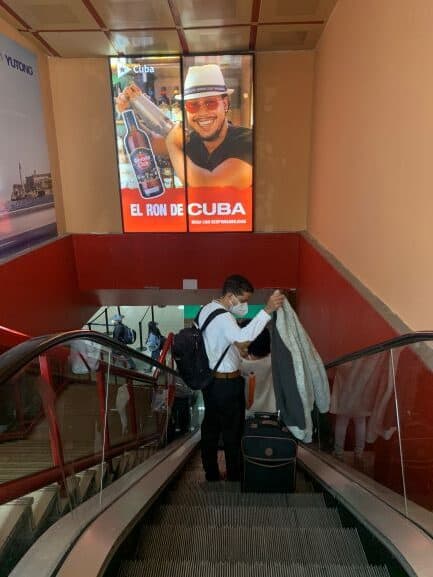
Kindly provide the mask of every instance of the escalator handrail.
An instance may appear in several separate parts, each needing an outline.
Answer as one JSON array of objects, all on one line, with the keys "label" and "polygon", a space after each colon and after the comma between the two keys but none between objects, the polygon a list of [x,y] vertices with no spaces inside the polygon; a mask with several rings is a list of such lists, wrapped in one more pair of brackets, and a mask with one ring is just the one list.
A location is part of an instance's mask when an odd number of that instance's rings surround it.
[{"label": "escalator handrail", "polygon": [[[104,309],[97,314],[97,315],[89,320],[87,324],[89,325],[96,324],[95,321],[101,317],[107,311],[109,307],[104,307]],[[102,324],[105,326],[105,323]]]},{"label": "escalator handrail", "polygon": [[179,377],[177,371],[126,345],[119,343],[111,338],[98,332],[85,330],[72,331],[35,337],[15,346],[1,355],[0,356],[0,383],[4,382],[15,374],[33,360],[56,346],[64,345],[73,340],[89,340],[109,348],[113,349],[130,357],[132,356],[160,370],[173,375]]},{"label": "escalator handrail", "polygon": [[325,368],[329,369],[363,357],[390,350],[394,348],[410,345],[425,341],[433,341],[433,331],[415,331],[415,332],[404,334],[358,350],[339,357],[332,361],[325,364]]}]

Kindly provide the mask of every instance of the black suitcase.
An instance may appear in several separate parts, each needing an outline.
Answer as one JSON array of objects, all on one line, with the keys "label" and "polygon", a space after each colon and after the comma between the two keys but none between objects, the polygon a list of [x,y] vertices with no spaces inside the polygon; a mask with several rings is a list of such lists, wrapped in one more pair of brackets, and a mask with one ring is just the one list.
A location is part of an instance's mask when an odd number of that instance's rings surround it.
[{"label": "black suitcase", "polygon": [[281,493],[294,492],[296,487],[296,466],[297,444],[285,426],[278,419],[278,415],[259,413],[247,420],[241,445],[242,449],[243,463],[242,492],[276,492]]}]

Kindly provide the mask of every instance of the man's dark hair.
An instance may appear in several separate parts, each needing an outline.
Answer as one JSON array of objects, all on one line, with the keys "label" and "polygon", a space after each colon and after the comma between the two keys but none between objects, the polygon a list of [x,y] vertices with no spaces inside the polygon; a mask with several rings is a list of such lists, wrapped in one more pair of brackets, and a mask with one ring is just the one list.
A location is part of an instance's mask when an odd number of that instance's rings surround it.
[{"label": "man's dark hair", "polygon": [[249,344],[248,349],[248,353],[257,357],[264,357],[270,354],[271,348],[270,350],[271,343],[269,330],[266,327],[256,338],[256,339]]},{"label": "man's dark hair", "polygon": [[254,288],[250,281],[244,277],[240,275],[231,275],[225,279],[222,292],[223,296],[228,293],[232,293],[236,295],[240,295],[245,292],[254,293]]}]

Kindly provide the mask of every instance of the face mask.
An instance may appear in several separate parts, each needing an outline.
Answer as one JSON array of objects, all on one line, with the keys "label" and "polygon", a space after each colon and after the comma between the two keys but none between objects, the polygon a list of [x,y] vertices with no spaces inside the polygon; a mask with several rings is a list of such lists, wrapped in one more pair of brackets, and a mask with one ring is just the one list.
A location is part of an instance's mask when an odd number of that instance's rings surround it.
[{"label": "face mask", "polygon": [[237,302],[236,303],[231,305],[230,310],[230,311],[238,316],[244,316],[247,314],[248,310],[248,303],[246,302],[241,302],[235,297]]}]

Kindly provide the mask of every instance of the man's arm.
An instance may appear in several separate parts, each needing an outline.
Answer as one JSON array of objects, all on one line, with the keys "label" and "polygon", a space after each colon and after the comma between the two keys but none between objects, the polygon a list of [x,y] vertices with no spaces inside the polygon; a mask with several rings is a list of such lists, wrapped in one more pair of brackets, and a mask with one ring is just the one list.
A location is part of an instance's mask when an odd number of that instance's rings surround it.
[{"label": "man's arm", "polygon": [[188,185],[194,187],[233,187],[243,189],[252,185],[252,166],[246,162],[237,158],[230,158],[224,161],[212,171],[207,170],[198,166],[187,157],[187,171]]},{"label": "man's arm", "polygon": [[185,182],[184,150],[183,152],[184,143],[182,124],[178,122],[166,136],[165,144],[175,173],[184,186]]},{"label": "man's arm", "polygon": [[232,315],[221,315],[212,321],[218,324],[221,331],[231,343],[241,343],[247,341],[253,341],[262,331],[270,319],[272,313],[282,306],[285,296],[279,290],[275,290],[269,298],[265,308],[258,313],[245,327],[239,327]]},{"label": "man's arm", "polygon": [[232,315],[221,315],[214,320],[215,325],[219,332],[223,334],[232,345],[234,342],[241,343],[247,341],[253,341],[262,331],[271,318],[263,309],[252,319],[248,325],[243,328],[239,327]]},{"label": "man's arm", "polygon": [[[186,166],[188,181],[188,185],[194,187],[221,187],[228,186],[242,189],[251,186],[252,182],[252,166],[248,163],[237,158],[230,158],[224,161],[212,171],[203,168],[196,165],[190,158],[186,157]],[[178,123],[170,132],[166,138],[166,145],[174,170],[181,181],[185,184],[184,163],[183,136],[182,126]]]}]

